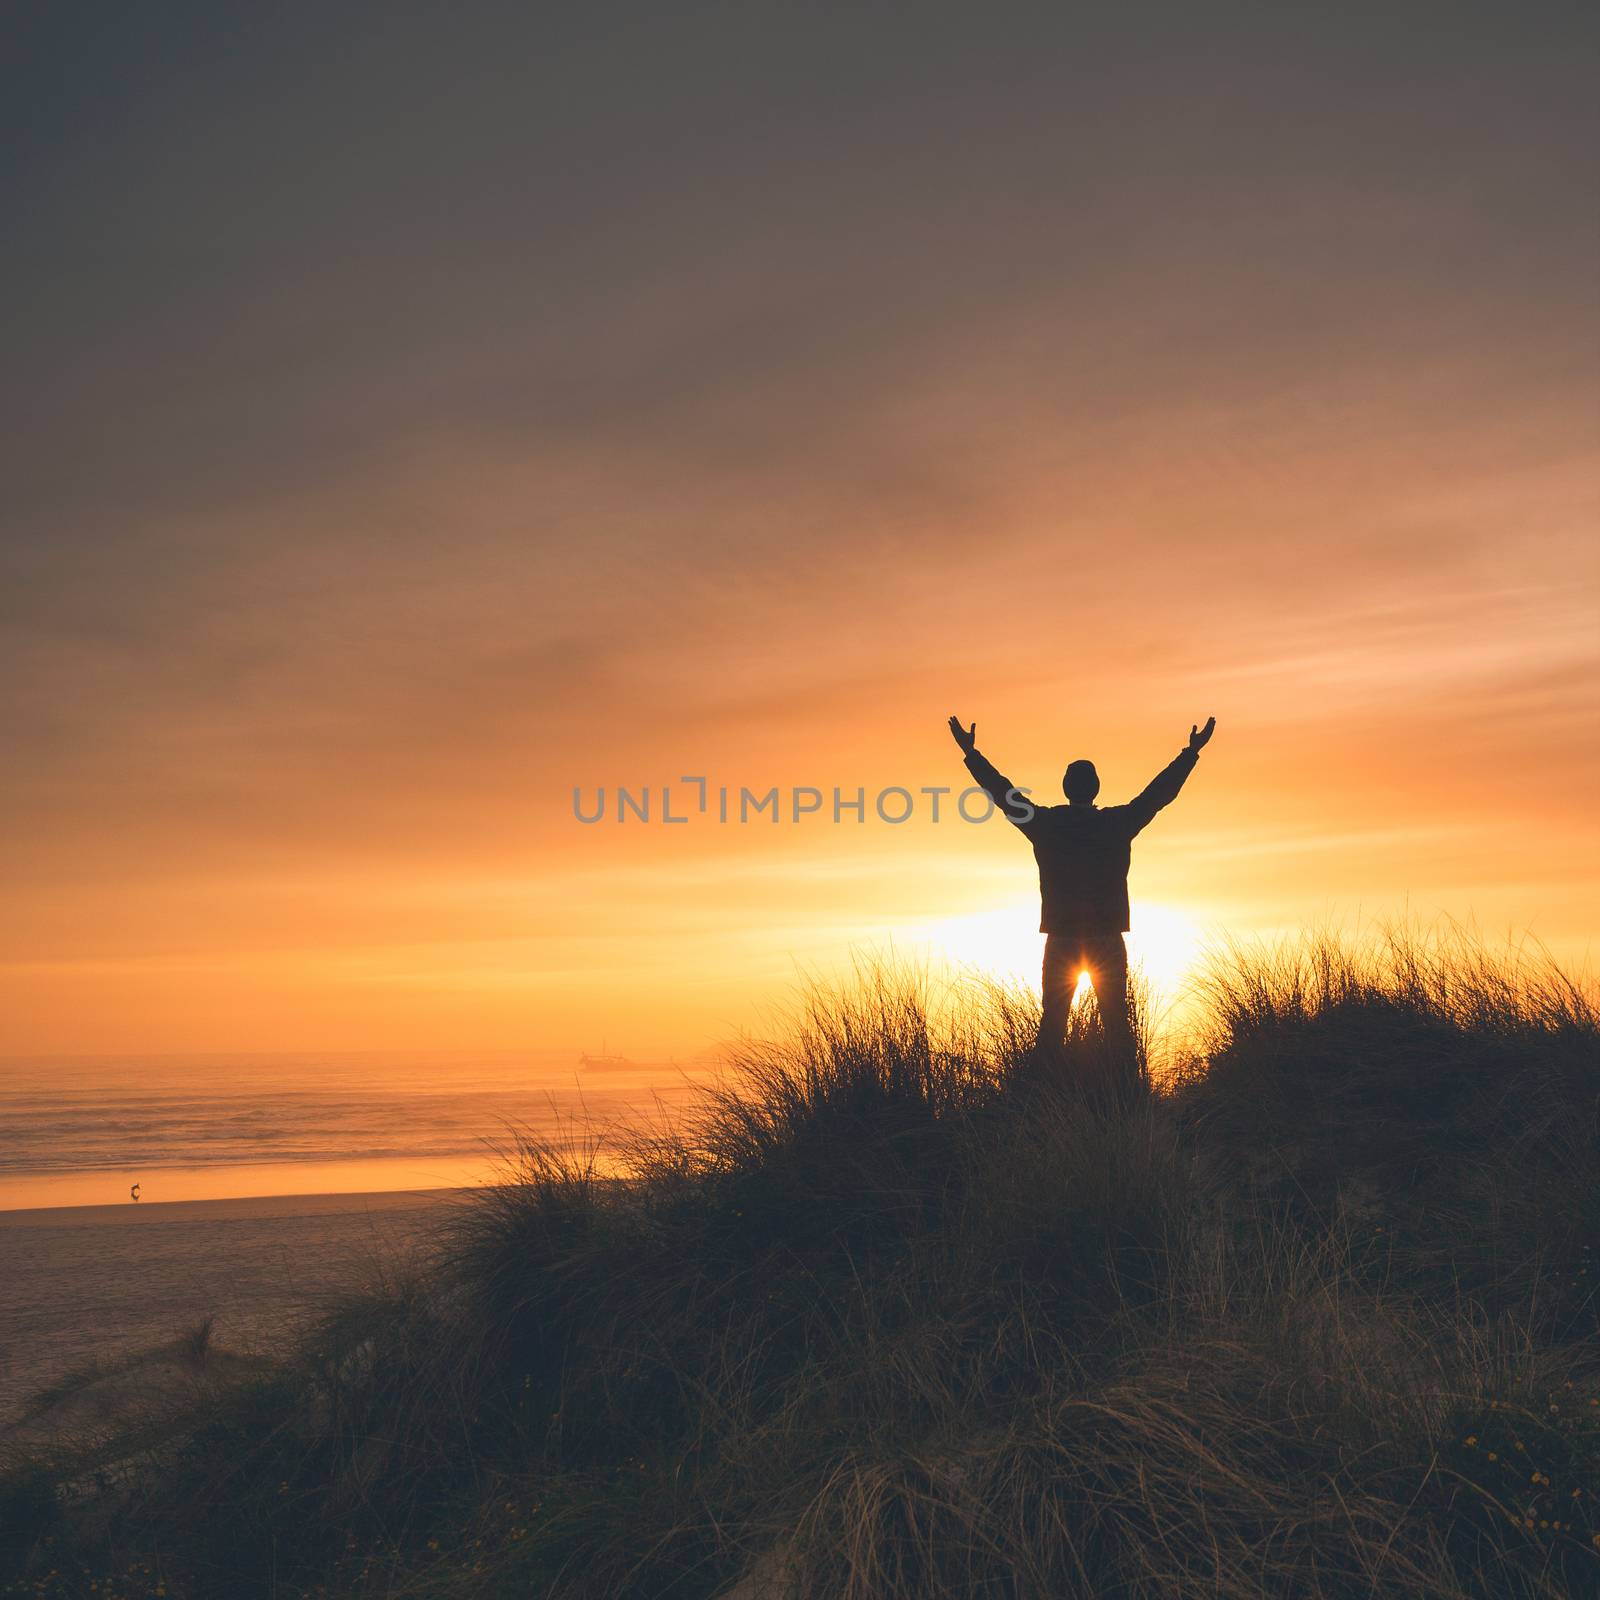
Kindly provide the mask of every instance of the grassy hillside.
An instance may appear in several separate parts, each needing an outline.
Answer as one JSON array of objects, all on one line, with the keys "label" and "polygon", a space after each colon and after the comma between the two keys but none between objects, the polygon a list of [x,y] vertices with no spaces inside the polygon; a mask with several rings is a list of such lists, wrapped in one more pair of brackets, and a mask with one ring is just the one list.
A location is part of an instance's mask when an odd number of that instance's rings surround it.
[{"label": "grassy hillside", "polygon": [[628,1149],[629,1182],[530,1144],[513,1181],[464,1205],[438,1263],[343,1306],[283,1362],[127,1424],[111,1441],[12,1463],[0,1487],[0,1594],[204,1597],[827,1597],[1516,1596],[1600,1595],[1600,1058],[1592,1005],[1553,968],[1498,965],[1467,944],[1405,943],[1362,956],[1327,940],[1219,963],[1207,979],[1205,1037],[1170,1083],[1108,1076],[1087,1016],[1057,1060],[1029,1058],[1030,1002],[995,990],[931,996],[915,980],[883,978],[809,1004],[782,1045],[748,1047],[729,1086],[675,1132]]}]

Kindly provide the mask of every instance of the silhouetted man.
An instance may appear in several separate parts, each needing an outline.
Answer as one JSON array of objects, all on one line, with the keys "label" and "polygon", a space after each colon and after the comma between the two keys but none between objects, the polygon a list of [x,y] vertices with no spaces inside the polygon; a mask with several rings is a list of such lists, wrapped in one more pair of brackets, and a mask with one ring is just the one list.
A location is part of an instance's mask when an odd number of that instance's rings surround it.
[{"label": "silhouetted man", "polygon": [[948,724],[973,777],[1033,846],[1038,865],[1042,909],[1040,930],[1046,934],[1042,979],[1044,1005],[1038,1043],[1057,1047],[1062,1041],[1079,970],[1086,969],[1097,998],[1108,1046],[1121,1057],[1131,1055],[1133,1044],[1127,1009],[1127,957],[1123,935],[1130,925],[1127,882],[1132,840],[1179,792],[1215,728],[1214,716],[1202,728],[1192,727],[1187,747],[1131,803],[1103,809],[1094,804],[1101,782],[1091,761],[1073,760],[1062,777],[1066,806],[1034,806],[975,748],[975,724],[965,729],[953,715]]}]

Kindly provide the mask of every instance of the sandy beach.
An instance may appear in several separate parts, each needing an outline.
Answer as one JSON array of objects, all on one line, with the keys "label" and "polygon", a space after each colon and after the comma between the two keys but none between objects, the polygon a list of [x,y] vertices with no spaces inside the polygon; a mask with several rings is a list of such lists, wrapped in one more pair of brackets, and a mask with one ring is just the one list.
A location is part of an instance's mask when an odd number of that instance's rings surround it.
[{"label": "sandy beach", "polygon": [[449,1214],[451,1190],[258,1196],[243,1198],[0,1211],[0,1377],[0,1428],[15,1417],[29,1397],[73,1371],[167,1343],[207,1316],[215,1316],[214,1343],[223,1350],[263,1354],[280,1346],[288,1329],[345,1291],[403,1263]]}]

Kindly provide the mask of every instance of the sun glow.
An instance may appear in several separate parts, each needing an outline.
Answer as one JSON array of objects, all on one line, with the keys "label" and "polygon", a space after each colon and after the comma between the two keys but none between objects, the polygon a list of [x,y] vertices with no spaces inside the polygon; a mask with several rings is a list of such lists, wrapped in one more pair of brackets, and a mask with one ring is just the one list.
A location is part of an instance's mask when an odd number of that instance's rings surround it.
[{"label": "sun glow", "polygon": [[[912,931],[913,942],[959,967],[1006,981],[1019,981],[1038,988],[1044,939],[1037,927],[1037,900],[1017,901],[995,910],[926,922]],[[1130,963],[1163,999],[1172,997],[1187,979],[1200,947],[1201,931],[1186,913],[1170,905],[1135,901],[1132,907],[1132,929],[1128,937]],[[1087,975],[1080,972],[1074,1000],[1088,991]]]},{"label": "sun glow", "polygon": [[924,922],[907,931],[913,944],[957,967],[1008,982],[1020,981],[1038,985],[1043,939],[1037,930],[1038,914],[1036,899],[1031,903],[1021,900],[993,910]]},{"label": "sun glow", "polygon": [[1202,932],[1186,913],[1170,905],[1136,902],[1132,906],[1132,928],[1128,941],[1131,962],[1159,994],[1170,996],[1183,986],[1190,974],[1200,950]]}]

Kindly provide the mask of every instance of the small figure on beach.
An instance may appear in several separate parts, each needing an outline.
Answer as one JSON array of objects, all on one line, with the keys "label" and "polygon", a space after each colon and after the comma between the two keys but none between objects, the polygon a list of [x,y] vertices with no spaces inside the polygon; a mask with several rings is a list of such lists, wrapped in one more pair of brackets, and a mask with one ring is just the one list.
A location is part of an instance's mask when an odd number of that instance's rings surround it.
[{"label": "small figure on beach", "polygon": [[131,1186],[130,1193],[130,1197],[132,1201],[137,1202],[141,1199],[141,1184],[136,1182]]},{"label": "small figure on beach", "polygon": [[1062,1042],[1079,971],[1086,971],[1097,1000],[1108,1047],[1121,1059],[1132,1056],[1133,1042],[1127,1007],[1127,957],[1124,936],[1130,925],[1127,879],[1133,838],[1176,797],[1214,731],[1215,717],[1192,727],[1186,747],[1132,802],[1102,809],[1095,804],[1101,782],[1092,761],[1077,759],[1068,764],[1062,782],[1067,805],[1034,805],[975,748],[976,722],[966,728],[952,715],[948,724],[971,775],[1032,845],[1038,865],[1041,900],[1041,930],[1046,936],[1042,970],[1043,1012],[1038,1039],[1041,1047],[1057,1047]]}]

